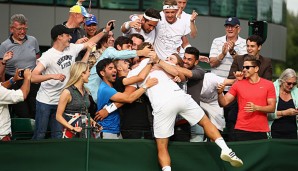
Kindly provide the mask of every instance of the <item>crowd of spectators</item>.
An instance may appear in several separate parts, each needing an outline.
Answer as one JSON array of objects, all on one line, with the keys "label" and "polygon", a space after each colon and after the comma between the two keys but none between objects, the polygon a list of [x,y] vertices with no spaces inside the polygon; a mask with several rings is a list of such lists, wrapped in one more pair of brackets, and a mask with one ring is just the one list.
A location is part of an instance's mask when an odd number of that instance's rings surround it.
[{"label": "crowd of spectators", "polygon": [[[257,35],[252,35],[244,39],[239,36],[241,29],[238,17],[229,17],[223,23],[226,34],[213,40],[210,49],[209,57],[201,56],[200,51],[189,43],[189,38],[197,38],[198,33],[195,21],[198,16],[196,10],[189,14],[183,12],[188,0],[165,0],[162,5],[164,10],[147,9],[143,14],[132,14],[127,21],[121,25],[122,36],[114,38],[113,30],[115,26],[115,20],[111,19],[103,28],[99,28],[96,16],[87,12],[80,0],[70,9],[68,19],[63,23],[54,26],[51,30],[52,47],[40,55],[38,40],[34,37],[27,34],[29,20],[22,14],[13,14],[10,21],[10,36],[0,44],[0,140],[9,142],[11,135],[10,117],[29,118],[35,119],[34,140],[43,139],[49,136],[53,138],[87,138],[87,132],[92,127],[92,137],[100,139],[156,139],[159,162],[163,171],[171,171],[171,162],[167,148],[169,140],[197,142],[204,141],[213,141],[222,149],[221,158],[237,168],[244,164],[227,145],[224,141],[242,141],[274,138],[297,139],[297,125],[298,103],[297,76],[294,70],[286,69],[276,81],[272,83],[272,66],[270,58],[263,57],[260,53],[264,41]],[[199,62],[208,62],[212,68],[210,74],[199,66]],[[50,135],[45,134],[50,130]]]}]

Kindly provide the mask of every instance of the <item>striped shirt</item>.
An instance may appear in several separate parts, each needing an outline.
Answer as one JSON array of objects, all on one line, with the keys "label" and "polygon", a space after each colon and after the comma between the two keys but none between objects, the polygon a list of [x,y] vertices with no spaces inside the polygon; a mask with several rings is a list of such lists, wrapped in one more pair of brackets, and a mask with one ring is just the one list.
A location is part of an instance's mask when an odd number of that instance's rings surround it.
[{"label": "striped shirt", "polygon": [[[211,68],[211,73],[213,73],[224,78],[227,78],[229,74],[230,68],[233,62],[233,58],[228,52],[221,62],[222,63],[218,66],[214,68]],[[215,38],[213,41],[211,46],[210,55],[208,56],[212,57],[216,57],[222,52],[222,48],[224,44],[226,41],[226,36],[221,36],[223,37]],[[246,40],[238,36],[238,38],[236,42],[235,43],[234,49],[237,53],[238,55],[242,55],[247,54],[246,45]]]}]

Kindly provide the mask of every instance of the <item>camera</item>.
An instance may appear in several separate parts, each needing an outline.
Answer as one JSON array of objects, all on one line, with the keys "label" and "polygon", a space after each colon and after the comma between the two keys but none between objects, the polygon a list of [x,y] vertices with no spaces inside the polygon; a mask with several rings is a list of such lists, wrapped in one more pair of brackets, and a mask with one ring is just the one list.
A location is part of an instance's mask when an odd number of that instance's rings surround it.
[{"label": "camera", "polygon": [[18,76],[22,78],[24,78],[24,71],[26,70],[21,70],[20,72],[19,70]]}]

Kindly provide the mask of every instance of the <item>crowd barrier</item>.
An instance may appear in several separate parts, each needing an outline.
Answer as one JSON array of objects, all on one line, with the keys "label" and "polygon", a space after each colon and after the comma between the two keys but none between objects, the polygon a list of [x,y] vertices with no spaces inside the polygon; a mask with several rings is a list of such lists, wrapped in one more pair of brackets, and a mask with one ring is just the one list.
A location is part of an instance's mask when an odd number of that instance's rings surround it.
[{"label": "crowd barrier", "polygon": [[[99,171],[160,171],[157,158],[156,146],[154,141],[142,139],[138,140],[115,140],[81,139],[48,139],[39,141],[27,140],[22,140],[7,142],[0,142],[1,171],[15,171],[19,170],[26,171]],[[172,160],[172,170],[175,171],[293,171],[298,170],[297,153],[298,155],[298,140],[280,140],[270,139],[266,140],[239,142],[229,142],[228,144],[244,162],[244,166],[240,168],[234,168],[228,163],[223,161],[219,158],[220,150],[215,143],[209,142],[198,143],[180,142],[170,142],[169,146],[169,150]]]}]

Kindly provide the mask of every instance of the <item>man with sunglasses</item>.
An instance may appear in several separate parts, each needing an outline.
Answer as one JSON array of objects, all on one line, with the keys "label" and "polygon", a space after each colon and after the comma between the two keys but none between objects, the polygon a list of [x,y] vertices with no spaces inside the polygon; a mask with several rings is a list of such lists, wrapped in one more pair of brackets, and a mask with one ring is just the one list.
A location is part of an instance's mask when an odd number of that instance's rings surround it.
[{"label": "man with sunglasses", "polygon": [[[272,80],[272,66],[271,59],[269,58],[264,57],[260,55],[260,51],[262,47],[263,41],[261,37],[257,35],[251,35],[253,36],[249,36],[246,40],[247,54],[255,56],[260,62],[260,66],[258,71],[258,75],[261,77],[270,81]],[[229,141],[233,141],[233,132],[235,125],[237,117],[238,110],[236,101],[234,105],[234,110],[230,110],[230,111],[228,115],[228,119],[226,127],[229,133],[228,137]],[[235,77],[233,73],[237,71],[242,71],[243,67],[244,57],[243,55],[236,55],[234,59],[232,65],[230,69],[228,78],[231,79],[235,79]]]},{"label": "man with sunglasses", "polygon": [[260,69],[260,62],[255,56],[249,55],[244,55],[244,60],[242,74],[246,78],[233,84],[228,93],[223,96],[223,91],[225,86],[221,84],[217,87],[218,91],[218,101],[220,106],[224,107],[228,105],[232,102],[237,98],[238,104],[238,116],[236,122],[234,134],[234,141],[243,141],[252,140],[267,139],[267,132],[269,132],[269,127],[267,117],[267,113],[274,112],[275,108],[276,99],[275,90],[272,82],[260,77],[258,73]]}]

